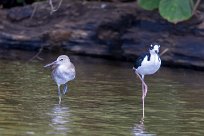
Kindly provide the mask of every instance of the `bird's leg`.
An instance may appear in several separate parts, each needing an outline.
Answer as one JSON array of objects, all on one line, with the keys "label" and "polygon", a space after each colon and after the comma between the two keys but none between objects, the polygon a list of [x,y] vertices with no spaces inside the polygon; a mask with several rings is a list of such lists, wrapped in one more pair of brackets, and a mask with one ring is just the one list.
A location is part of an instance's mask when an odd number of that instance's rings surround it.
[{"label": "bird's leg", "polygon": [[58,93],[59,101],[59,105],[61,102],[61,94],[60,89],[60,85],[58,85]]},{"label": "bird's leg", "polygon": [[143,110],[143,120],[144,118],[144,100],[146,96],[147,92],[147,86],[145,82],[144,81],[144,75],[142,75],[142,78],[136,70],[135,72],[141,81],[142,83],[142,92],[143,92],[142,96]]},{"label": "bird's leg", "polygon": [[144,76],[141,77],[137,71],[135,71],[135,72],[141,81],[142,83],[143,96],[142,96],[144,99],[147,93],[147,86],[145,82],[144,81]]},{"label": "bird's leg", "polygon": [[[145,95],[146,97],[145,92],[145,86],[143,82],[142,83],[142,101],[143,111],[143,115],[142,120],[144,120],[144,105]],[[142,78],[144,82],[144,77],[142,77]]]},{"label": "bird's leg", "polygon": [[143,92],[143,96],[145,99],[147,92],[147,88],[148,88],[144,80],[144,75],[142,75],[142,80]]},{"label": "bird's leg", "polygon": [[144,102],[147,92],[147,86],[145,82],[144,81],[144,75],[142,75],[142,84],[143,88],[142,89],[143,93],[142,97],[143,105],[143,117],[142,117],[144,121]]},{"label": "bird's leg", "polygon": [[145,97],[145,86],[142,82],[142,90],[143,94],[142,97]]},{"label": "bird's leg", "polygon": [[66,93],[68,89],[67,84],[64,85],[63,94],[67,94]]}]

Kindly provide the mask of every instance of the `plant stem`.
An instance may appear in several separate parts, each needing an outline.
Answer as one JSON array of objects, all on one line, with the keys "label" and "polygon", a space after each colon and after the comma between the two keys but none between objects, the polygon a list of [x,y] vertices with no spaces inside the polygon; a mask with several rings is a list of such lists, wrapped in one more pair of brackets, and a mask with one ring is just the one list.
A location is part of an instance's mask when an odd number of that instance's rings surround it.
[{"label": "plant stem", "polygon": [[197,9],[200,2],[200,0],[197,0],[194,7],[193,6],[193,10],[192,15],[194,15]]}]

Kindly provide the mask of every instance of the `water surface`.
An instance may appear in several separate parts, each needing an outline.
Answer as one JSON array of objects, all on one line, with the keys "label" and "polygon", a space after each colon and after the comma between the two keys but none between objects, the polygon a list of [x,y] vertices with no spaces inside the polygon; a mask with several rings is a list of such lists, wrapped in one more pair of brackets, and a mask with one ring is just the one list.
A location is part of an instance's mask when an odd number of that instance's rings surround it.
[{"label": "water surface", "polygon": [[58,105],[57,87],[50,77],[50,70],[43,68],[43,65],[54,60],[58,56],[51,56],[43,61],[35,61],[31,62],[12,60],[0,60],[0,135],[5,136],[26,136],[30,135],[43,136],[67,136],[65,135],[74,136],[144,136],[142,135],[151,136],[170,136],[174,135],[185,136],[189,135],[198,136],[203,136],[204,134],[204,73],[197,71],[181,69],[171,69],[162,67],[158,73],[152,76],[146,76],[145,79],[149,87],[148,94],[145,101],[145,118],[144,123],[140,121],[142,116],[141,93],[141,84],[138,78],[133,73],[131,63],[125,63],[100,59],[95,59],[87,57],[71,56],[71,59],[76,67],[77,75],[75,80],[69,83],[69,92],[62,99],[62,104]]}]

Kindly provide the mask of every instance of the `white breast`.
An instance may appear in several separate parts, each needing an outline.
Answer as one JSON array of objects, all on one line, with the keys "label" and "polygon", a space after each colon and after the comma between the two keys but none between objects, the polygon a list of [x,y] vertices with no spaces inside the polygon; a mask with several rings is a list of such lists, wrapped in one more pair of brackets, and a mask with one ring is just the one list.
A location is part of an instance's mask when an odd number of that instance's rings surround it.
[{"label": "white breast", "polygon": [[144,75],[155,74],[153,73],[157,72],[160,67],[161,63],[161,61],[158,55],[156,54],[151,54],[149,62],[148,60],[148,56],[145,57],[141,64],[141,66],[140,66],[136,69],[139,74]]},{"label": "white breast", "polygon": [[70,67],[66,65],[61,65],[57,67],[56,70],[53,71],[52,76],[56,83],[59,84],[64,84],[71,80],[73,80],[75,77],[75,68],[71,66],[72,67]]}]

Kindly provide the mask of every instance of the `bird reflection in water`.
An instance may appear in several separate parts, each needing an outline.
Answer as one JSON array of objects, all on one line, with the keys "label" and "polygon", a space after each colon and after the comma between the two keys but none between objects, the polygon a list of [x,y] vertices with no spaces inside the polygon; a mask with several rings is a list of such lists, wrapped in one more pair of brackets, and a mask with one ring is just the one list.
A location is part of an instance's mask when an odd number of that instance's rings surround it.
[{"label": "bird reflection in water", "polygon": [[138,124],[137,122],[134,126],[132,132],[133,130],[133,135],[136,136],[156,136],[156,134],[151,134],[146,131],[148,130],[145,130],[144,119],[142,118]]},{"label": "bird reflection in water", "polygon": [[67,135],[67,134],[69,131],[70,116],[69,107],[67,107],[60,105],[55,105],[52,110],[50,114],[49,112],[49,116],[51,117],[51,123],[49,125],[54,129],[50,132],[48,133],[50,134],[60,134]]}]

